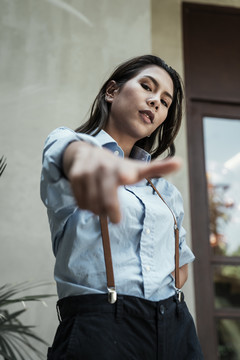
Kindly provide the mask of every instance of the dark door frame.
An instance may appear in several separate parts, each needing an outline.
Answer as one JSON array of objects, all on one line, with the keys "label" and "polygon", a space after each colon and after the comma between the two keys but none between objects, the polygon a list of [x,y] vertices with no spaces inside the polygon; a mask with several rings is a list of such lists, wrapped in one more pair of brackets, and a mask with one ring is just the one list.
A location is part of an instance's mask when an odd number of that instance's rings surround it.
[{"label": "dark door frame", "polygon": [[227,309],[221,310],[214,309],[214,294],[212,272],[212,266],[217,264],[232,265],[240,265],[240,257],[213,257],[210,250],[209,241],[209,229],[207,185],[205,173],[205,164],[203,132],[203,117],[227,118],[240,120],[240,105],[234,105],[219,103],[211,103],[200,101],[193,101],[187,105],[187,129],[190,190],[191,219],[192,229],[192,244],[193,250],[196,256],[196,260],[194,265],[195,295],[197,319],[197,326],[200,340],[206,359],[217,359],[217,348],[216,327],[215,322],[217,318],[225,317],[229,318],[236,317],[240,317],[240,311]]},{"label": "dark door frame", "polygon": [[[197,328],[205,359],[218,360],[217,345],[216,320],[220,318],[240,318],[240,311],[231,309],[214,309],[213,266],[222,264],[227,265],[240,265],[240,257],[231,258],[225,257],[213,257],[209,243],[209,225],[207,184],[205,172],[204,140],[203,135],[203,117],[208,117],[240,119],[240,93],[236,78],[239,74],[239,64],[231,63],[235,66],[228,66],[227,61],[228,57],[233,56],[235,60],[239,58],[239,36],[235,35],[235,44],[230,54],[231,49],[228,45],[226,54],[223,43],[220,57],[218,50],[215,56],[213,42],[207,44],[211,29],[208,22],[208,28],[204,30],[204,22],[200,20],[206,15],[207,19],[213,19],[215,14],[224,20],[224,15],[233,16],[236,25],[236,17],[240,17],[240,9],[221,6],[183,3],[182,10],[183,23],[184,57],[186,97],[187,133],[190,194],[192,241],[192,247],[196,257],[194,264],[194,276]],[[228,83],[227,92],[224,86],[227,78]],[[216,28],[220,29],[219,22],[216,22]],[[214,37],[219,36],[215,29]],[[197,24],[195,24],[194,16],[196,16]],[[194,41],[196,36],[198,40]],[[215,64],[218,69],[214,68]]]}]

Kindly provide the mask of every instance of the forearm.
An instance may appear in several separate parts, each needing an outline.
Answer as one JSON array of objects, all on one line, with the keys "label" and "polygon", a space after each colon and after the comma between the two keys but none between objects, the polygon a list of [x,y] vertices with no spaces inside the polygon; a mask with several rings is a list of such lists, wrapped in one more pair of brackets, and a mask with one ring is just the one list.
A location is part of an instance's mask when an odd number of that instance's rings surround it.
[{"label": "forearm", "polygon": [[148,164],[130,159],[124,159],[116,156],[110,151],[90,144],[84,141],[74,141],[68,145],[63,154],[63,171],[66,177],[70,182],[72,190],[78,206],[82,209],[91,211],[97,215],[105,215],[109,216],[111,222],[118,223],[121,218],[120,208],[117,191],[119,186],[127,184],[131,185],[136,183],[142,179],[148,177],[158,177],[162,174],[176,170],[180,165],[179,161],[172,159],[161,161],[153,161]]},{"label": "forearm", "polygon": [[[186,282],[188,277],[188,264],[187,264],[183,265],[183,266],[179,268],[179,277],[180,283],[180,287],[181,289]],[[171,273],[174,278],[175,278],[175,270]]]}]

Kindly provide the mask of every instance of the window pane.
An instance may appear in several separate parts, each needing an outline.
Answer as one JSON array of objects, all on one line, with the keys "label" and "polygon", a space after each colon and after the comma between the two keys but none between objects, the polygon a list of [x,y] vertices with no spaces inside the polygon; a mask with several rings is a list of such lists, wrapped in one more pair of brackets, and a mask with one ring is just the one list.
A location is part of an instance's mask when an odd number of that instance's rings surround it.
[{"label": "window pane", "polygon": [[240,134],[240,120],[235,120],[205,117],[203,119],[205,160],[208,189],[209,211],[209,225],[210,243],[213,253],[217,255],[234,256],[240,256],[240,193],[239,189],[240,177],[240,144],[239,140]]},{"label": "window pane", "polygon": [[240,308],[240,266],[232,266],[227,265],[227,266],[213,266],[214,275],[213,273],[214,280],[215,302],[215,307],[220,308],[229,307]]},{"label": "window pane", "polygon": [[240,358],[240,320],[222,319],[221,319],[217,321],[218,344],[218,348],[219,358],[221,360],[239,360]]}]

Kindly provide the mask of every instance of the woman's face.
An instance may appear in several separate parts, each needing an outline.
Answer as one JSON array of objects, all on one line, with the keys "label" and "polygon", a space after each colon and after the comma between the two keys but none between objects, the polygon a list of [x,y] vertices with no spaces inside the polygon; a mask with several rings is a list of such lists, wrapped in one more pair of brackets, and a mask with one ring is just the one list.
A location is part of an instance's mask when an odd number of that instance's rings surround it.
[{"label": "woman's face", "polygon": [[169,108],[172,102],[174,89],[173,83],[171,77],[165,70],[160,67],[153,65],[144,68],[133,78],[128,81],[119,89],[114,81],[110,82],[106,92],[106,101],[112,104],[110,110],[107,126],[105,130],[121,145],[121,141],[128,141],[134,143],[142,138],[151,135],[153,131],[163,123],[167,116]]}]

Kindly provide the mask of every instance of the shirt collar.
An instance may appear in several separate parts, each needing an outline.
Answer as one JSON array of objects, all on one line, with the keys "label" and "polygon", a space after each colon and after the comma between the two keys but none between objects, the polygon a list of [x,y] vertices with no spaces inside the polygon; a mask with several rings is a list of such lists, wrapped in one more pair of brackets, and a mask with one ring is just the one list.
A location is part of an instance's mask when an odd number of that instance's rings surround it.
[{"label": "shirt collar", "polygon": [[[120,146],[117,143],[108,133],[103,130],[101,130],[95,137],[101,146],[106,148],[110,150],[116,154],[117,156],[124,157],[124,153]],[[142,160],[140,161],[150,162],[151,158],[151,156],[148,152],[141,148],[135,145],[132,150],[130,156],[130,158],[132,158],[136,160]]]}]

